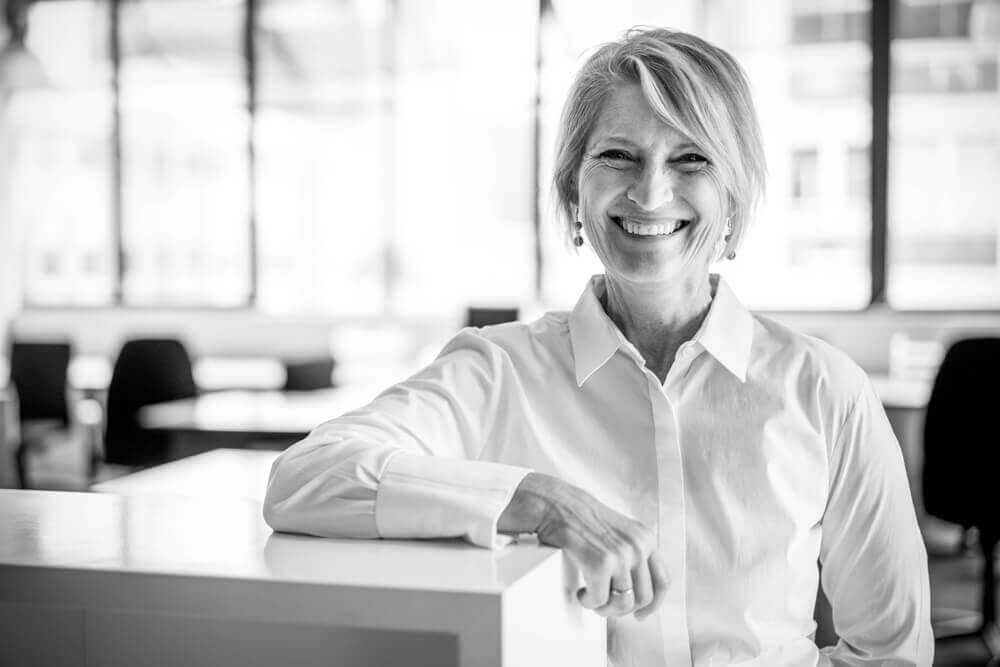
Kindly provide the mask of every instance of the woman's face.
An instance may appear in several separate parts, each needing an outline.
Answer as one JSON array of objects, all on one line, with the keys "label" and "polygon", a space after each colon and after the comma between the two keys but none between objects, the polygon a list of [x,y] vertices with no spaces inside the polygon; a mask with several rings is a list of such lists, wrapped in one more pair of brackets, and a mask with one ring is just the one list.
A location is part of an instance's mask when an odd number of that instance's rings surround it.
[{"label": "woman's face", "polygon": [[[717,239],[722,233],[722,199],[712,175],[715,168],[690,140],[656,116],[647,103],[639,85],[622,85],[611,92],[591,134],[578,176],[580,216],[590,242],[609,276],[640,283],[666,283],[700,278],[707,275]],[[714,229],[713,236],[699,249],[696,242],[697,232],[707,225]]]}]

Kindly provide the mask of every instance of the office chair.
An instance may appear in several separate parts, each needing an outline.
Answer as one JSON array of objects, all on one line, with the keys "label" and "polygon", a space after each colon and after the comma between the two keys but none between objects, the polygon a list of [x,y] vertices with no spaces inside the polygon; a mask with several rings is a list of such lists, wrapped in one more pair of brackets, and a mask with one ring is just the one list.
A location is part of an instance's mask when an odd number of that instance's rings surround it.
[{"label": "office chair", "polygon": [[942,622],[935,623],[935,634],[941,633],[940,639],[977,637],[985,643],[992,656],[991,664],[1000,664],[1000,632],[997,625],[995,555],[1000,532],[1000,496],[996,479],[1000,471],[1000,452],[997,417],[1000,412],[1000,390],[996,382],[1000,372],[1000,338],[976,338],[957,341],[947,351],[937,373],[927,407],[924,434],[923,501],[927,513],[946,521],[977,529],[979,547],[984,560],[981,585],[981,622],[975,631],[958,635],[945,634]]},{"label": "office chair", "polygon": [[134,339],[126,342],[121,349],[114,366],[108,390],[104,453],[106,463],[141,467],[159,464],[168,461],[169,433],[143,428],[138,419],[138,409],[151,404],[192,397],[197,394],[190,357],[182,343],[174,339]]},{"label": "office chair", "polygon": [[335,366],[335,361],[331,356],[323,359],[318,359],[296,362],[285,361],[286,379],[283,387],[284,391],[307,391],[333,387],[332,376]]},{"label": "office chair", "polygon": [[480,327],[508,322],[517,321],[519,314],[518,308],[498,308],[468,307],[466,313],[465,326]]},{"label": "office chair", "polygon": [[13,341],[10,356],[10,380],[17,394],[20,428],[20,437],[15,449],[15,471],[19,486],[26,489],[30,486],[26,461],[29,450],[40,445],[49,434],[69,427],[70,421],[67,397],[67,384],[68,368],[72,351],[71,344],[63,342],[51,343]]}]

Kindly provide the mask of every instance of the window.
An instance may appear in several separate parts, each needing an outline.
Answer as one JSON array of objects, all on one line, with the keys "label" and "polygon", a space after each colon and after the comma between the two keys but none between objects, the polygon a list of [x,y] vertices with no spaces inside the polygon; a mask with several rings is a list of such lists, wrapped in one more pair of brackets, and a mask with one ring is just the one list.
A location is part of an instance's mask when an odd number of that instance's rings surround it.
[{"label": "window", "polygon": [[998,92],[996,36],[982,35],[987,15],[974,13],[969,2],[939,2],[900,0],[892,45],[893,81],[890,116],[888,299],[893,307],[909,309],[1000,308],[1000,190],[995,186],[1000,169],[1000,96]]},{"label": "window", "polygon": [[[520,304],[534,296],[533,175],[531,171],[535,44],[537,6],[526,0],[467,3],[462,0],[336,3],[323,0],[263,1],[257,32],[260,91],[257,128],[261,265],[259,306],[268,312],[307,311],[346,315],[453,316],[469,304]],[[489,24],[490,31],[455,30],[454,25]]]},{"label": "window", "polygon": [[[7,68],[0,75],[0,159],[7,163],[8,210],[0,213],[17,222],[16,238],[23,251],[11,255],[20,260],[26,301],[38,304],[98,305],[111,303],[116,269],[111,220],[111,127],[110,62],[107,48],[108,12],[100,2],[78,0],[55,3],[36,3],[30,6],[25,50],[17,49],[18,59],[6,58]],[[15,49],[10,41],[3,54],[8,57]]]},{"label": "window", "polygon": [[248,304],[250,288],[250,237],[248,203],[249,166],[247,157],[248,125],[240,43],[243,12],[237,3],[207,3],[196,0],[137,0],[120,4],[121,78],[123,299],[129,305],[188,305],[239,306]]},{"label": "window", "polygon": [[793,150],[791,162],[792,180],[791,198],[796,205],[814,207],[818,190],[818,152],[814,149]]},{"label": "window", "polygon": [[331,3],[326,0],[264,1],[260,6],[256,36],[258,92],[256,134],[258,225],[260,255],[258,306],[268,313],[316,312],[329,314],[380,315],[387,291],[384,281],[393,260],[389,245],[392,192],[393,85],[390,17],[382,3]]},{"label": "window", "polygon": [[[39,69],[22,81],[5,75],[0,124],[10,218],[18,221],[25,299],[34,305],[252,306],[271,314],[454,316],[469,305],[571,307],[588,276],[602,269],[587,247],[577,254],[553,222],[549,184],[557,119],[572,75],[589,48],[636,24],[665,25],[696,32],[732,51],[748,71],[755,93],[770,170],[769,191],[737,260],[719,265],[749,305],[761,309],[859,309],[884,296],[892,307],[912,309],[1000,309],[1000,126],[1000,67],[994,3],[965,0],[808,0],[757,4],[735,0],[594,0],[477,0],[255,0],[66,0],[30,3],[27,46]],[[891,105],[870,91],[891,46]],[[892,7],[892,33],[876,24],[885,6]],[[888,148],[888,204],[883,185]]]}]

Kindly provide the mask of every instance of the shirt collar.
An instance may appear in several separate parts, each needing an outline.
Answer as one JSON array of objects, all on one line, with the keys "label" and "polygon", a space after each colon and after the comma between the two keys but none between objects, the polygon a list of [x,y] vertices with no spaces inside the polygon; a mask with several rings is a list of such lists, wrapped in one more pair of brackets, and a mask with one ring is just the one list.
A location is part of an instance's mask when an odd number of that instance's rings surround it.
[{"label": "shirt collar", "polygon": [[698,342],[721,364],[742,382],[745,382],[752,344],[753,326],[753,319],[751,314],[739,300],[722,277],[713,273],[710,277],[712,284],[714,296],[708,313],[694,340]]},{"label": "shirt collar", "polygon": [[[745,381],[752,341],[753,322],[751,314],[738,299],[721,276],[712,273],[710,277],[714,297],[708,313],[700,328],[693,338],[722,365],[741,381]],[[606,288],[603,274],[591,278],[570,315],[569,325],[577,385],[581,386],[623,346],[632,347],[604,311],[599,300]]]}]

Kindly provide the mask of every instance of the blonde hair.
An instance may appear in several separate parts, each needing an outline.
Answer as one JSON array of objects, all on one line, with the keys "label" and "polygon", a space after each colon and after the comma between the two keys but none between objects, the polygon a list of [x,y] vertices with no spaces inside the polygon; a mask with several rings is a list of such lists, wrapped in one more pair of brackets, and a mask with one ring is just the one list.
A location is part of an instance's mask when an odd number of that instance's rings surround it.
[{"label": "blonde hair", "polygon": [[[727,52],[694,35],[669,29],[636,27],[629,30],[621,40],[602,45],[589,57],[577,74],[563,108],[557,142],[553,181],[557,212],[568,239],[574,234],[575,210],[579,196],[577,178],[591,132],[599,117],[607,97],[614,88],[626,84],[639,84],[652,110],[665,122],[685,135],[699,147],[716,167],[717,184],[725,201],[723,209],[733,226],[723,254],[734,252],[741,243],[754,209],[763,194],[766,168],[758,121],[746,75],[734,58]],[[703,242],[722,224],[721,220],[705,228]]]}]

